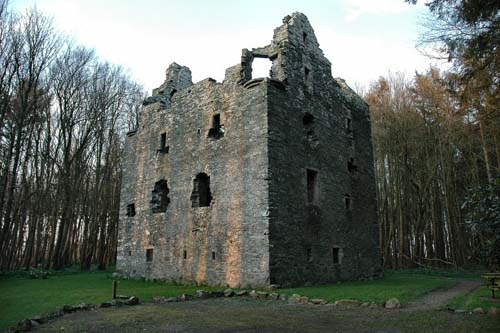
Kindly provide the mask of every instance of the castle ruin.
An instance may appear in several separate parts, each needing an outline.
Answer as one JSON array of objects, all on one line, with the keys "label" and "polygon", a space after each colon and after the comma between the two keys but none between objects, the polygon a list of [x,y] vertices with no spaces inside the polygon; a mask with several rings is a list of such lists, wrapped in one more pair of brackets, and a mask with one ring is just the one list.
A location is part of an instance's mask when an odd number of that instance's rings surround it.
[{"label": "castle ruin", "polygon": [[[282,26],[275,29],[273,40],[268,46],[243,50],[240,63],[227,69],[223,83],[208,78],[193,85],[189,68],[174,63],[167,69],[166,80],[144,103],[138,129],[127,134],[121,201],[117,270],[126,276],[182,282],[243,287],[277,284],[285,286],[367,278],[378,274],[380,270],[376,200],[369,112],[367,104],[341,80],[332,78],[330,62],[325,58],[306,16],[299,13],[284,17]],[[252,78],[252,63],[255,58],[266,58],[272,63],[269,78]]]}]

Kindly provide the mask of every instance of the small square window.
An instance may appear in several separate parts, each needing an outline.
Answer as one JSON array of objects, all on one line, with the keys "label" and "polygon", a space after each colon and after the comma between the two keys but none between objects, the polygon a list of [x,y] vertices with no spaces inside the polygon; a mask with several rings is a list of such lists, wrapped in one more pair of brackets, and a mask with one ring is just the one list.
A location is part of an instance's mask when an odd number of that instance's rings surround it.
[{"label": "small square window", "polygon": [[350,195],[349,194],[345,194],[344,200],[345,208],[346,210],[351,211],[352,209],[352,199]]},{"label": "small square window", "polygon": [[187,252],[185,249],[183,252],[183,259],[187,259]]},{"label": "small square window", "polygon": [[333,246],[332,251],[333,264],[340,264],[340,248],[336,247],[334,247]]},{"label": "small square window", "polygon": [[312,262],[312,249],[310,248],[309,247],[306,251],[307,260],[308,262]]},{"label": "small square window", "polygon": [[132,251],[128,251],[128,256],[132,256]]},{"label": "small square window", "polygon": [[214,251],[212,251],[212,260],[216,260],[216,252]]},{"label": "small square window", "polygon": [[308,81],[310,78],[310,69],[308,67],[304,67],[304,76],[306,81]]},{"label": "small square window", "polygon": [[346,117],[345,120],[345,127],[346,131],[350,133],[351,131],[352,133],[352,119],[348,117]]},{"label": "small square window", "polygon": [[146,249],[146,262],[152,262],[153,260],[153,249]]}]

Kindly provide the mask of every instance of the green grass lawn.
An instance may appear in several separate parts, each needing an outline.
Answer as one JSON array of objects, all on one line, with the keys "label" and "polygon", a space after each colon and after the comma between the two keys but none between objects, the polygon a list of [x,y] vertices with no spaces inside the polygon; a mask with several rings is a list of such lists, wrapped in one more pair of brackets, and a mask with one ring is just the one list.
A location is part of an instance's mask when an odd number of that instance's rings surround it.
[{"label": "green grass lawn", "polygon": [[383,279],[370,281],[365,281],[347,282],[328,285],[286,289],[280,290],[280,293],[286,293],[290,295],[294,293],[307,296],[311,298],[321,298],[329,301],[333,301],[341,299],[354,299],[367,302],[381,302],[394,297],[399,299],[402,303],[406,303],[433,290],[440,288],[448,288],[452,286],[456,283],[456,279],[448,277],[428,275],[405,271],[401,272],[393,271],[387,271]]},{"label": "green grass lawn", "polygon": [[[96,304],[112,299],[112,279],[110,273],[80,273],[68,275],[53,275],[46,279],[34,279],[15,277],[0,277],[0,331],[15,324],[19,321],[36,315],[53,311],[65,305],[76,305],[81,303]],[[177,296],[183,293],[193,294],[202,287],[197,286],[175,285],[157,282],[150,282],[131,280],[120,280],[118,286],[118,294],[133,295],[144,301],[151,300],[153,296]],[[213,290],[213,288],[203,287],[203,289]]]},{"label": "green grass lawn", "polygon": [[483,286],[469,293],[461,295],[451,300],[447,305],[448,308],[455,309],[472,310],[478,307],[484,308],[482,310],[488,311],[489,308],[493,307],[500,308],[500,295],[497,291],[495,302],[492,298],[491,290],[484,286]]},{"label": "green grass lawn", "polygon": [[[5,276],[0,278],[0,330],[13,325],[21,320],[35,315],[53,311],[65,305],[76,305],[81,303],[96,304],[111,299],[112,283],[111,273],[79,273],[66,275],[52,275],[47,279],[31,279],[23,277]],[[455,282],[456,278],[437,275],[430,275],[412,271],[388,271],[383,279],[363,282],[348,282],[328,285],[299,288],[281,289],[278,293],[286,293],[290,295],[296,293],[313,298],[321,298],[331,301],[342,299],[356,299],[362,301],[369,301],[382,302],[394,296],[404,303],[412,300],[435,289],[451,287]],[[143,301],[149,301],[154,296],[177,296],[183,293],[194,294],[197,289],[204,289],[213,290],[213,288],[194,286],[168,284],[159,282],[148,282],[132,280],[120,280],[118,287],[118,294],[135,295]]]}]

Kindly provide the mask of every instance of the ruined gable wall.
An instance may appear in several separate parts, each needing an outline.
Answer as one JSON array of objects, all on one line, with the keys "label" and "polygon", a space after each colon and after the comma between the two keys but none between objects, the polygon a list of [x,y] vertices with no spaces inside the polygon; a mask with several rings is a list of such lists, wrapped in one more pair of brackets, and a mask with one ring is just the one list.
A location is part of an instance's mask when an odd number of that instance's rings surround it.
[{"label": "ruined gable wall", "polygon": [[[371,144],[369,122],[359,123],[357,119],[352,133],[345,129],[345,120],[349,112],[357,114],[356,105],[348,105],[339,84],[332,78],[330,63],[320,50],[312,29],[304,15],[298,13],[284,19],[284,25],[275,30],[275,41],[280,47],[282,73],[287,84],[287,93],[269,92],[269,110],[270,238],[270,259],[271,283],[297,285],[307,282],[324,282],[353,279],[372,275],[379,263],[377,256],[372,254],[379,252],[372,231],[377,219],[374,209],[375,195],[373,191],[373,168],[370,149],[355,150],[355,146]],[[309,204],[308,195],[307,168],[317,173],[317,202]],[[358,165],[359,173],[364,175],[353,182],[354,175],[348,171],[347,162],[351,156],[364,161]],[[349,194],[353,202],[352,210],[346,210],[344,194]],[[305,125],[303,119],[307,112],[315,119],[311,124]],[[338,264],[334,258],[333,248],[337,248]],[[366,195],[362,194],[366,184],[370,185]]]}]

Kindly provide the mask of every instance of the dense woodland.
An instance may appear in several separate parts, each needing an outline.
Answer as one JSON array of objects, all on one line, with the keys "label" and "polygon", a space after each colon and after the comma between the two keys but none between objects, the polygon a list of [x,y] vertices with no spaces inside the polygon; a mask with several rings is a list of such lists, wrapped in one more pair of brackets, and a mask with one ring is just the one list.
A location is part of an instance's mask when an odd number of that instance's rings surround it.
[{"label": "dense woodland", "polygon": [[120,67],[100,61],[92,50],[74,44],[55,30],[50,19],[33,9],[21,15],[9,12],[6,1],[0,0],[0,226],[0,269],[7,270],[40,266],[57,269],[77,263],[85,270],[94,262],[102,269],[115,261],[121,169],[120,161],[124,134],[129,127],[135,127],[138,108],[144,95],[141,87],[132,81]]},{"label": "dense woodland", "polygon": [[[92,50],[74,44],[54,29],[51,20],[35,10],[20,14],[10,12],[6,0],[0,0],[0,271],[36,268],[59,269],[76,264],[86,271],[95,263],[101,270],[115,263],[122,152],[125,132],[137,126],[137,118],[144,92],[120,67],[100,61]],[[371,107],[376,179],[379,204],[381,251],[385,266],[395,268],[422,266],[456,268],[484,262],[484,255],[500,254],[500,180],[500,104],[498,90],[499,83],[500,5],[494,1],[434,0],[429,5],[430,16],[420,46],[432,55],[449,58],[453,66],[447,73],[434,68],[410,78],[395,73],[382,77],[369,88],[364,97]]]}]

